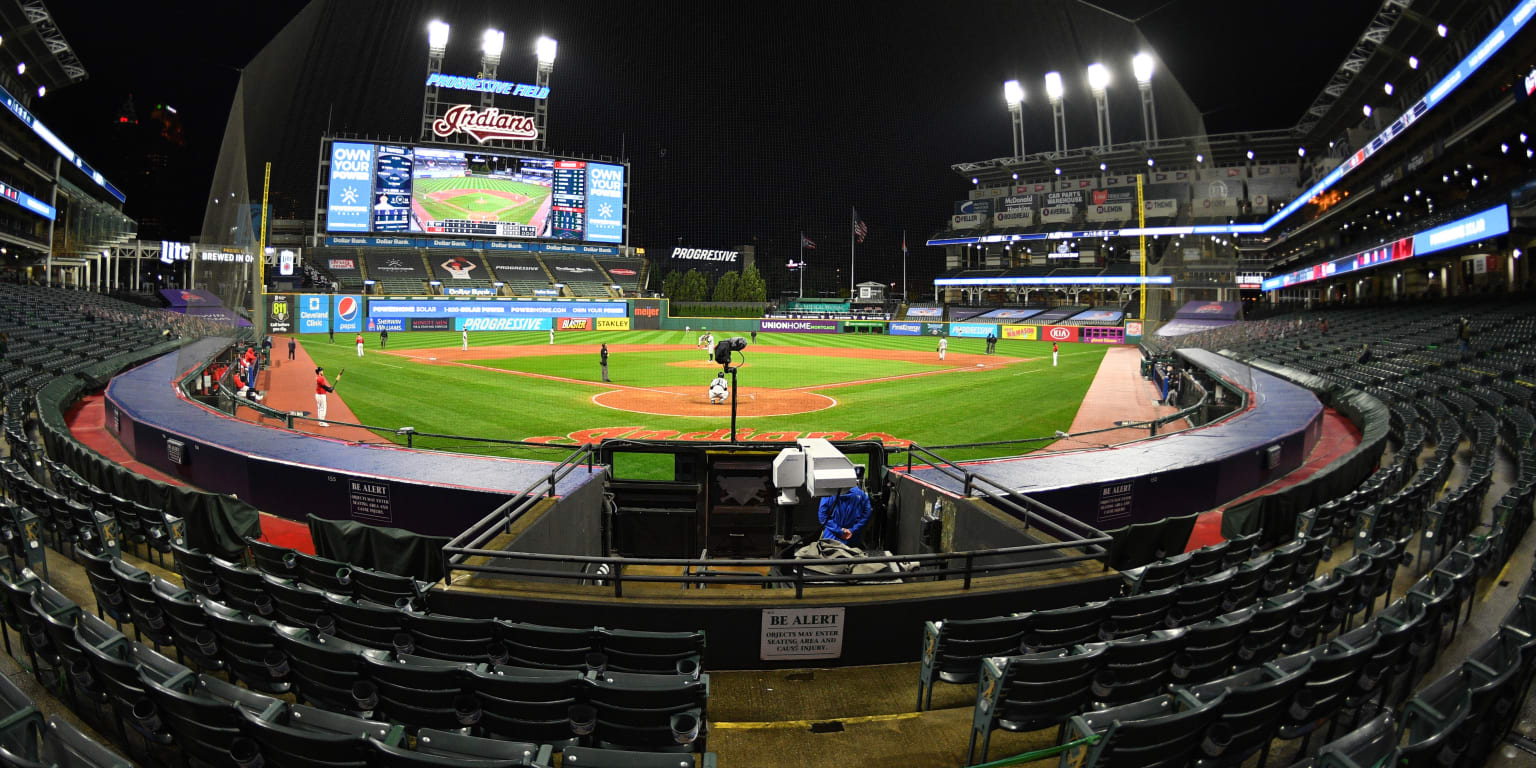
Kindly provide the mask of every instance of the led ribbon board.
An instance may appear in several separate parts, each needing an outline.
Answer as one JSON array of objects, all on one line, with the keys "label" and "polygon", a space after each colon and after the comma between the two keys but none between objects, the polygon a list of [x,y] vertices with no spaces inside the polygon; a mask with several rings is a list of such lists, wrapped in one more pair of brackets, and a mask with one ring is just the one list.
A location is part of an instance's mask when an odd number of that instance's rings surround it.
[{"label": "led ribbon board", "polygon": [[1383,264],[1407,260],[1473,242],[1505,234],[1509,231],[1509,213],[1507,205],[1501,205],[1356,254],[1263,280],[1262,290],[1268,292],[1376,267]]},{"label": "led ribbon board", "polygon": [[76,167],[120,202],[125,202],[126,198],[124,194],[109,182],[37,119],[11,94],[0,86],[0,100],[8,110],[14,114],[46,143],[52,147],[68,162]]},{"label": "led ribbon board", "polygon": [[[1441,102],[1470,77],[1495,53],[1524,27],[1536,13],[1536,0],[1523,0],[1465,57],[1418,101],[1388,127],[1305,192],[1261,224],[1221,225],[1194,228],[1194,234],[1245,234],[1265,232],[1294,213],[1316,196],[1329,189],[1404,132],[1408,127]],[[1171,234],[1188,234],[1187,227],[1122,228],[1099,236],[1127,236]],[[1044,236],[1002,236],[994,235],[981,238],[953,238],[930,240],[926,244],[935,245],[1004,242],[1004,238],[1021,239],[1040,239]],[[1054,237],[1078,237],[1078,233],[1048,233]]]}]

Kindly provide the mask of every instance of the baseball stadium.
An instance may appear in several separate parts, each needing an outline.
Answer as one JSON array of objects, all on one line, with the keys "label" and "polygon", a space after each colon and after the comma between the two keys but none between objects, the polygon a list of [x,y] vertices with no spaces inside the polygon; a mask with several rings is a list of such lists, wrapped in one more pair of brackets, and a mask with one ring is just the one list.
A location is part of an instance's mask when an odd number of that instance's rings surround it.
[{"label": "baseball stadium", "polygon": [[[1536,0],[1387,0],[1325,11],[1222,8],[1284,39],[1253,41],[1255,78],[1290,77],[1301,114],[1215,91],[1188,52],[1240,43],[1201,34],[1194,0],[1123,13],[1080,0],[1041,0],[953,38],[934,19],[892,23],[948,51],[1017,50],[1005,57],[891,63],[871,95],[990,72],[1004,99],[976,106],[966,88],[926,88],[953,114],[862,136],[820,135],[793,159],[746,129],[758,104],[702,142],[683,79],[598,105],[591,94],[634,76],[632,39],[740,33],[745,69],[704,73],[737,82],[772,27],[709,11],[681,26],[648,8],[620,33],[599,30],[592,11],[550,13],[534,27],[498,5],[315,0],[282,17],[235,74],[219,149],[193,181],[210,192],[185,240],[142,198],[167,193],[118,166],[133,135],[158,153],[179,129],[176,109],[121,107],[113,143],[70,129],[62,96],[91,87],[66,33],[112,24],[37,0],[0,0],[0,211],[0,631],[0,766],[67,768],[737,768],[863,766],[1174,768],[1536,766],[1536,291],[1527,254],[1536,244]],[[817,166],[876,146],[906,153],[866,178],[854,203],[817,185]],[[920,165],[948,180],[916,198],[883,182]],[[805,80],[802,119],[849,125]],[[1269,45],[1328,59],[1287,71],[1261,62]],[[890,42],[849,41],[855,59],[884,62]],[[831,59],[784,65],[787,80],[839,66]],[[807,209],[832,200],[831,225]],[[868,9],[828,10],[850,24]]]}]

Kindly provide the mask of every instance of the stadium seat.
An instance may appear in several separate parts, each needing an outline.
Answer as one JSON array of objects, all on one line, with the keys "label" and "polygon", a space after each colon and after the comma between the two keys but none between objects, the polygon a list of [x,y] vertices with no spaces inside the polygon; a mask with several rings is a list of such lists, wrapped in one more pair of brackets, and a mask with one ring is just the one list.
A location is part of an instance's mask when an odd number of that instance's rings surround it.
[{"label": "stadium seat", "polygon": [[310,585],[334,594],[343,595],[353,595],[352,578],[352,568],[346,563],[295,551],[295,557],[301,580]]},{"label": "stadium seat", "polygon": [[1190,694],[1201,701],[1221,703],[1221,725],[1227,734],[1217,755],[1201,754],[1194,763],[1195,768],[1235,768],[1242,765],[1254,754],[1260,753],[1259,765],[1267,763],[1269,745],[1286,710],[1295,706],[1296,697],[1304,685],[1312,660],[1306,657],[1291,657],[1188,688]]},{"label": "stadium seat", "polygon": [[1067,647],[1096,640],[1101,636],[1100,626],[1110,613],[1110,601],[1099,601],[1065,608],[1037,611],[1026,614],[1027,621],[1023,641],[1023,650],[1030,653],[1050,649]]},{"label": "stadium seat", "polygon": [[1469,746],[1469,741],[1463,727],[1472,710],[1471,679],[1466,669],[1456,669],[1429,684],[1405,705],[1402,722],[1402,738],[1399,743],[1401,758],[1400,764],[1407,767],[1459,765]]},{"label": "stadium seat", "polygon": [[1175,657],[1183,651],[1188,628],[1158,630],[1142,635],[1128,637],[1100,644],[1084,645],[1085,649],[1102,645],[1103,651],[1100,669],[1093,679],[1092,692],[1095,703],[1113,705],[1145,698],[1162,689],[1172,678]]},{"label": "stadium seat", "polygon": [[353,694],[354,686],[363,679],[363,658],[365,654],[383,655],[388,652],[374,650],[334,637],[328,637],[310,629],[275,625],[273,639],[288,661],[295,694],[301,702],[331,710],[354,714],[359,714]]},{"label": "stadium seat", "polygon": [[248,614],[215,601],[204,599],[201,605],[209,627],[215,634],[219,653],[230,675],[255,690],[274,695],[288,693],[291,687],[286,659],[276,646],[273,623],[269,620]]},{"label": "stadium seat", "polygon": [[1315,759],[1297,764],[1317,768],[1362,768],[1366,766],[1380,766],[1399,765],[1398,736],[1398,725],[1391,712],[1382,712],[1362,727],[1320,748]]},{"label": "stadium seat", "polygon": [[366,768],[374,751],[368,739],[373,738],[387,744],[399,744],[401,732],[390,725],[323,711],[302,705],[290,705],[271,717],[260,717],[244,709],[240,709],[242,738],[250,740],[251,745],[237,745],[243,750],[252,750],[261,757],[263,765],[275,768]]},{"label": "stadium seat", "polygon": [[1199,622],[1211,618],[1221,611],[1224,599],[1228,593],[1238,569],[1228,569],[1211,575],[1197,581],[1187,582],[1177,588],[1174,605],[1169,609],[1167,621],[1170,626],[1183,626]]},{"label": "stadium seat", "polygon": [[576,737],[570,719],[570,709],[585,698],[586,691],[583,673],[572,670],[556,670],[501,666],[475,669],[464,679],[465,688],[475,696],[481,708],[480,730],[486,735],[497,738],[529,741],[547,744],[573,743]]},{"label": "stadium seat", "polygon": [[405,634],[404,613],[397,608],[327,592],[328,614],[334,621],[334,634],[345,640],[374,648],[387,649],[395,647],[397,637]]},{"label": "stadium seat", "polygon": [[[1111,599],[1107,616],[1100,625],[1100,638],[1106,640],[1149,632],[1166,626],[1165,620],[1174,603],[1177,591],[1174,586],[1158,590],[1138,592],[1134,594]],[[986,655],[1006,655],[1001,653],[992,653]]]},{"label": "stadium seat", "polygon": [[353,568],[351,574],[355,594],[358,598],[385,605],[400,605],[400,601],[405,600],[419,608],[424,609],[421,586],[415,579],[364,568]]},{"label": "stadium seat", "polygon": [[506,661],[506,651],[495,635],[496,625],[493,619],[475,619],[406,612],[404,624],[413,644],[410,653],[429,658],[472,663],[500,663]]},{"label": "stadium seat", "polygon": [[182,576],[183,586],[189,590],[203,596],[219,599],[222,586],[214,572],[211,557],[186,547],[172,544],[171,549],[175,561],[176,571]]},{"label": "stadium seat", "polygon": [[1073,714],[1083,709],[1093,696],[1093,680],[1103,665],[1106,644],[1100,643],[1071,650],[1062,650],[984,659],[969,741],[966,765],[986,761],[992,731],[998,729],[1014,732],[1026,732],[1064,723]]},{"label": "stadium seat", "polygon": [[690,674],[698,671],[705,644],[704,634],[700,632],[660,632],[618,629],[598,629],[597,638],[601,651],[607,656],[607,668],[623,672],[658,674]]},{"label": "stadium seat", "polygon": [[689,675],[639,674],[607,671],[588,681],[588,701],[596,712],[596,743],[605,748],[693,752],[705,749],[708,676],[701,678]]},{"label": "stadium seat", "polygon": [[1199,682],[1220,676],[1235,666],[1244,640],[1259,611],[1258,605],[1250,605],[1249,607],[1189,626],[1186,631],[1183,650],[1173,659],[1172,678],[1180,684]]},{"label": "stadium seat", "polygon": [[126,601],[128,617],[131,621],[135,639],[142,641],[146,640],[158,647],[165,647],[174,645],[174,638],[163,611],[158,605],[155,596],[155,580],[178,593],[185,591],[162,580],[152,578],[148,573],[133,566],[120,559],[113,559],[111,563],[112,574]]},{"label": "stadium seat", "polygon": [[[1005,656],[1021,652],[1026,613],[980,619],[932,621],[925,623],[917,709],[921,712],[931,704],[932,688],[935,680],[953,684],[972,684],[980,677],[980,659],[990,656]],[[1161,622],[1160,611],[1155,618]]]},{"label": "stadium seat", "polygon": [[330,605],[322,591],[303,583],[263,573],[262,585],[266,595],[270,598],[273,612],[268,618],[286,625],[310,628],[315,628],[323,615],[327,613]]},{"label": "stadium seat", "polygon": [[56,716],[51,716],[46,724],[43,739],[40,762],[44,765],[62,768],[130,768],[131,763],[111,750],[90,738],[68,722]]},{"label": "stadium seat", "polygon": [[31,699],[6,676],[0,675],[0,748],[14,755],[26,756],[31,752],[35,756],[36,741],[44,723],[43,716]]},{"label": "stadium seat", "polygon": [[249,547],[255,567],[265,574],[284,579],[297,579],[301,578],[298,568],[297,551],[255,539],[247,538],[246,542]]},{"label": "stadium seat", "polygon": [[[1175,693],[1074,716],[1068,721],[1067,740],[1074,740],[1097,736],[1097,742],[1079,747],[1084,753],[1079,764],[1088,768],[1110,768],[1114,767],[1159,768],[1185,765],[1208,738],[1207,732],[1220,716],[1222,700],[1201,701],[1182,690]],[[1069,753],[1067,760],[1077,761]]]},{"label": "stadium seat", "polygon": [[98,617],[110,617],[120,630],[124,622],[132,622],[132,613],[127,599],[114,571],[112,558],[81,551],[78,555],[83,562],[91,590],[96,603]]},{"label": "stadium seat", "polygon": [[195,594],[156,577],[150,583],[150,594],[173,644],[176,649],[178,660],[185,662],[189,660],[198,669],[204,671],[223,671],[226,665],[219,654],[217,639]]},{"label": "stadium seat", "polygon": [[[562,765],[590,768],[695,768],[695,762],[692,755],[684,755],[638,752],[609,749],[602,749],[574,746],[565,748],[562,754]],[[712,768],[713,764],[706,754],[706,760],[698,764],[698,768]]]},{"label": "stadium seat", "polygon": [[[229,753],[240,733],[241,718],[239,706],[231,702],[203,694],[198,690],[202,678],[187,678],[174,687],[151,681],[145,681],[145,689],[160,718],[186,756],[210,766],[234,766]],[[271,709],[258,713],[264,717],[272,717],[285,706],[280,700],[272,699]]]},{"label": "stadium seat", "polygon": [[[364,654],[362,668],[365,680],[376,688],[377,712],[393,721],[403,724],[412,731],[421,728],[454,730],[474,725],[481,718],[481,710],[475,698],[464,694],[464,684],[473,665],[398,653],[392,658]],[[358,709],[370,709],[359,704]]]},{"label": "stadium seat", "polygon": [[508,663],[520,666],[560,669],[585,669],[586,655],[597,649],[597,639],[592,629],[572,629],[501,620],[499,634],[507,650]]}]

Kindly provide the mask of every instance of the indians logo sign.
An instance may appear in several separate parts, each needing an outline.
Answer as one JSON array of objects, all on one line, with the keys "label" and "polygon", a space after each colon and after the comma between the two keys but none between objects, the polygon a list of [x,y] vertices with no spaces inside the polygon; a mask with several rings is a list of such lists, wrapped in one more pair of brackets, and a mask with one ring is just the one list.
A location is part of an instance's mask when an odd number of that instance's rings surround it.
[{"label": "indians logo sign", "polygon": [[532,115],[504,114],[495,108],[475,109],[468,105],[455,105],[432,124],[433,134],[444,139],[461,132],[482,143],[493,140],[500,141],[523,141],[536,139],[539,134]]}]

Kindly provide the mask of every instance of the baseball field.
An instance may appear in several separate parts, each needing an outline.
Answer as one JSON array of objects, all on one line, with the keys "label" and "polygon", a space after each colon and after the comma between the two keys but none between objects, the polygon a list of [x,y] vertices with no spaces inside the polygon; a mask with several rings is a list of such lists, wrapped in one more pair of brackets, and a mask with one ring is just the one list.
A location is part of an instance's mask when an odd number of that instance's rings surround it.
[{"label": "baseball field", "polygon": [[[346,369],[337,393],[363,424],[393,428],[411,425],[416,431],[548,443],[550,450],[418,437],[417,447],[547,459],[580,442],[594,442],[605,437],[700,440],[726,440],[730,409],[709,402],[707,387],[719,369],[697,346],[699,331],[559,331],[552,346],[547,332],[471,332],[469,351],[462,351],[458,332],[392,333],[387,350],[380,350],[377,334],[366,334],[366,355],[358,359],[353,344],[328,342],[325,334],[299,337],[309,355],[331,373]],[[1000,340],[994,355],[986,355],[984,339],[950,339],[945,361],[939,360],[935,338],[763,333],[742,354],[737,386],[739,439],[773,441],[815,436],[931,446],[1049,436],[1068,429],[1106,351],[1102,346],[1063,344],[1059,366],[1051,367],[1049,342]],[[946,450],[945,456],[960,459],[1026,453],[1051,442]],[[599,347],[608,343],[610,384],[601,382]]]},{"label": "baseball field", "polygon": [[419,178],[414,182],[413,202],[430,221],[441,221],[449,219],[533,224],[549,200],[551,189],[540,185],[487,176],[472,175],[458,178]]}]

